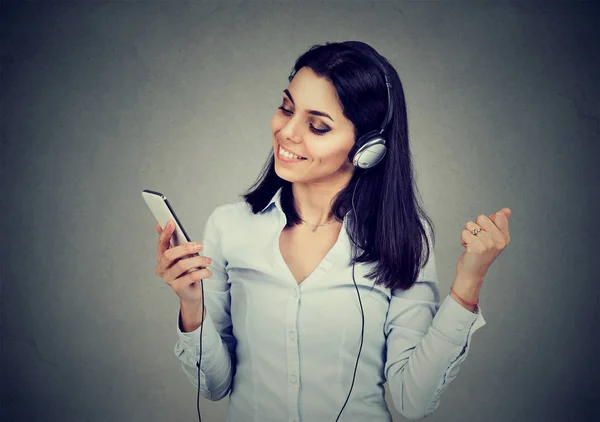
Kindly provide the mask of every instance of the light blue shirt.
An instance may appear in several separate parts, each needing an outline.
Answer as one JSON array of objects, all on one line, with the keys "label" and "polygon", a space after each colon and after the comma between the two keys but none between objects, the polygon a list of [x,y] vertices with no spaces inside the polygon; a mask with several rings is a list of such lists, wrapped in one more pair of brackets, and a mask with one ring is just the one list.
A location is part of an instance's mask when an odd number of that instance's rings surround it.
[{"label": "light blue shirt", "polygon": [[[351,385],[361,334],[361,313],[350,264],[351,245],[346,230],[346,217],[336,243],[313,272],[298,285],[279,250],[279,236],[287,221],[280,203],[281,188],[261,213],[254,215],[245,201],[218,206],[208,218],[203,235],[203,254],[212,258],[212,276],[204,280],[206,318],[204,322],[200,393],[209,400],[219,400],[230,394],[228,406],[228,422],[334,422],[346,398]],[[405,291],[392,291],[365,278],[373,264],[355,264],[355,279],[360,291],[365,320],[364,341],[352,394],[340,418],[340,422],[386,422],[392,419],[385,400],[384,384],[387,380],[395,408],[407,418],[415,420],[425,417],[438,407],[441,395],[454,379],[469,350],[472,334],[486,323],[480,310],[477,315],[464,308],[448,294],[440,305],[440,293],[434,253],[412,287]],[[190,381],[197,387],[200,329],[184,334],[177,322],[178,339],[174,351]]]}]

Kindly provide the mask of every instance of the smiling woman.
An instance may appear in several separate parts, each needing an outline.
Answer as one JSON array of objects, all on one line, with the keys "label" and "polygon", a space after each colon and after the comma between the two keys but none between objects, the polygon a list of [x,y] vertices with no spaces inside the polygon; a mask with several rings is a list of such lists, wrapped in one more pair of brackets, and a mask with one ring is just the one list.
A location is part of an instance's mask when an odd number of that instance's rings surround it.
[{"label": "smiling woman", "polygon": [[[446,388],[453,381],[469,350],[473,333],[486,323],[478,308],[471,312],[448,294],[440,305],[439,283],[435,261],[433,224],[419,205],[409,146],[405,98],[398,74],[387,60],[364,42],[351,41],[313,46],[297,59],[271,123],[273,149],[260,176],[239,202],[218,206],[209,217],[204,230],[203,253],[212,259],[209,278],[204,281],[206,308],[199,302],[182,303],[175,352],[186,374],[205,398],[218,401],[229,394],[228,421],[336,421],[342,415],[347,422],[389,422],[392,418],[385,399],[384,384],[387,380],[395,407],[408,419],[420,419],[435,411]],[[374,155],[372,161],[358,159],[366,148]],[[192,273],[182,276],[189,284],[199,278]]]}]

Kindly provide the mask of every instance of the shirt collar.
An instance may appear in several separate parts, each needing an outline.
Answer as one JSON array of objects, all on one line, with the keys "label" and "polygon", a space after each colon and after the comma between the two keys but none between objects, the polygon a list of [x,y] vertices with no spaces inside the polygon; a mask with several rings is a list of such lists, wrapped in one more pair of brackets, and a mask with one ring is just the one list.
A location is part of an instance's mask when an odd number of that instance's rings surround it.
[{"label": "shirt collar", "polygon": [[[281,194],[283,187],[280,187],[275,193],[269,202],[260,212],[260,213],[264,213],[270,206],[274,204],[281,212],[285,214],[283,211],[281,204]],[[346,218],[344,218],[345,222]],[[349,213],[348,211],[347,214]]]},{"label": "shirt collar", "polygon": [[282,187],[280,187],[273,196],[269,202],[260,212],[262,213],[266,210],[273,204],[281,211],[283,212],[281,205],[281,195]]}]

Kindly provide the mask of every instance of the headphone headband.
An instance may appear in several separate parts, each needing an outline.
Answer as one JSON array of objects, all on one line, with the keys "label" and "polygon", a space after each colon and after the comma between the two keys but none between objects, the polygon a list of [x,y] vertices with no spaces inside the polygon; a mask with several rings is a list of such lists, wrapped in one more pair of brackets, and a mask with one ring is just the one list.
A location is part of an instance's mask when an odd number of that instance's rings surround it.
[{"label": "headphone headband", "polygon": [[380,162],[387,153],[386,140],[383,134],[393,115],[393,104],[391,94],[391,84],[386,71],[382,65],[375,59],[370,59],[380,70],[383,74],[386,86],[387,98],[387,111],[383,122],[379,131],[375,131],[367,132],[357,139],[354,146],[349,153],[349,158],[352,162],[354,166],[363,169],[371,168]]},{"label": "headphone headband", "polygon": [[391,99],[391,94],[390,89],[392,86],[390,82],[387,74],[383,68],[380,69],[383,73],[385,81],[387,92],[387,112],[383,123],[379,132],[380,136],[383,133],[391,118],[393,109],[393,103]]}]

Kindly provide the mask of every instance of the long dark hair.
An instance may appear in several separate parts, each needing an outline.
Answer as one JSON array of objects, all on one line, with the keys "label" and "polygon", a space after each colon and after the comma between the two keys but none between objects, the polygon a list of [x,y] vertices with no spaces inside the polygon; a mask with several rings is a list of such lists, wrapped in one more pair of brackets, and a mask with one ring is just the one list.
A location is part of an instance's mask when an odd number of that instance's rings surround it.
[{"label": "long dark hair", "polygon": [[[356,186],[355,202],[356,215],[349,219],[349,234],[354,250],[350,263],[374,263],[374,269],[365,277],[389,288],[406,290],[416,282],[420,269],[429,261],[430,249],[424,222],[430,226],[430,233],[434,248],[435,240],[433,223],[419,204],[417,187],[414,179],[411,153],[409,147],[406,106],[402,84],[396,71],[388,61],[369,45],[358,41],[347,41],[312,46],[298,58],[289,77],[290,83],[297,71],[306,66],[319,76],[327,79],[335,88],[345,117],[354,124],[357,139],[363,134],[380,128],[387,110],[387,92],[384,77],[379,67],[384,67],[392,86],[393,113],[385,132],[387,152],[382,162],[367,170],[357,168],[349,183],[334,198],[331,211],[340,222],[352,208],[351,199]],[[287,218],[288,227],[302,222],[294,205],[291,183],[280,178],[275,172],[273,150],[257,180],[242,196],[255,214],[261,211],[281,186],[281,206]],[[358,178],[362,175],[360,182],[356,187]]]}]

